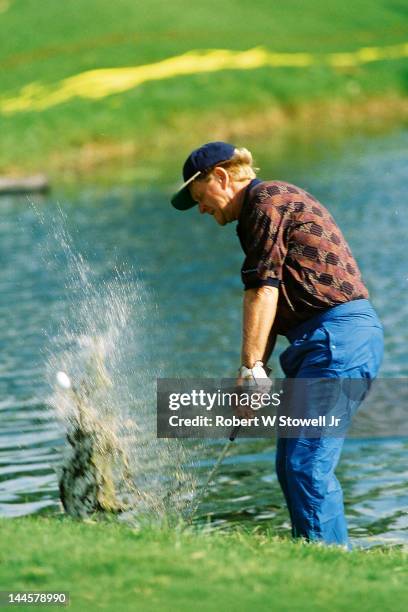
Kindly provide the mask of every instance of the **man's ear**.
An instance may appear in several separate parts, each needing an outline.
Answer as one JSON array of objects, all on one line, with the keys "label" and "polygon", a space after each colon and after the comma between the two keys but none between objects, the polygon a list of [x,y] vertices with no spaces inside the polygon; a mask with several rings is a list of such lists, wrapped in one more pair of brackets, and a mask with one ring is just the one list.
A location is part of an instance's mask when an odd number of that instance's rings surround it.
[{"label": "man's ear", "polygon": [[214,176],[224,189],[228,186],[230,182],[230,178],[228,172],[224,169],[226,168],[220,167],[219,166],[214,168],[213,173]]}]

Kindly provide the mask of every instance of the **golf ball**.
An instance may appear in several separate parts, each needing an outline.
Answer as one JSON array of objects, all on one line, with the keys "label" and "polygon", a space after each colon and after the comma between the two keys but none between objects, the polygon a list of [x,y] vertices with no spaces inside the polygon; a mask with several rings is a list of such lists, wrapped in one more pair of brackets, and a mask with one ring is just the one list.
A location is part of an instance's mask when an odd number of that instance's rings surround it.
[{"label": "golf ball", "polygon": [[66,389],[72,388],[71,387],[71,381],[69,377],[66,373],[62,371],[58,371],[56,375],[56,378],[57,382],[61,388]]}]

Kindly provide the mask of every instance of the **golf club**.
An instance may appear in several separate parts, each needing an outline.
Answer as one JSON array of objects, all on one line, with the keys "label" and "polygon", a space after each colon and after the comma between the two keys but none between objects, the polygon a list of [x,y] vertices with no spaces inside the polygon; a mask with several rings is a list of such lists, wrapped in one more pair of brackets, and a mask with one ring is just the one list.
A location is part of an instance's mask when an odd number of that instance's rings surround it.
[{"label": "golf club", "polygon": [[235,440],[239,432],[241,425],[237,425],[232,429],[228,439],[221,452],[218,458],[210,472],[204,485],[201,490],[196,501],[192,506],[189,515],[187,519],[187,524],[191,524],[196,513],[205,495],[212,480],[218,469],[228,452],[232,444]]}]

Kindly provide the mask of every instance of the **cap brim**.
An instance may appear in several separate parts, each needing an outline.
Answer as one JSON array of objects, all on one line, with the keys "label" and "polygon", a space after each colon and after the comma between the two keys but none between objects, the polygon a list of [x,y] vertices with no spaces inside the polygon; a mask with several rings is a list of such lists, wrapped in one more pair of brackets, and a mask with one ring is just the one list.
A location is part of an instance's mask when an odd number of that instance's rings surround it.
[{"label": "cap brim", "polygon": [[191,196],[189,188],[190,185],[197,177],[202,172],[198,172],[189,179],[189,180],[185,182],[179,190],[172,196],[171,201],[171,205],[178,210],[186,210],[194,207],[197,203]]}]

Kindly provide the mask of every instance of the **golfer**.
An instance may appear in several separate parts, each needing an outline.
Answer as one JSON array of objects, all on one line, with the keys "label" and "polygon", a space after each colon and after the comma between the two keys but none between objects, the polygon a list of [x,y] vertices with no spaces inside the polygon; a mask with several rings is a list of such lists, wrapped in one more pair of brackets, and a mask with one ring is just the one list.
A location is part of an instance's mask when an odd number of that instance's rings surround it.
[{"label": "golfer", "polygon": [[[383,352],[383,333],[381,324],[368,299],[368,293],[347,242],[327,209],[305,190],[282,181],[264,181],[257,178],[251,153],[246,149],[222,142],[212,142],[199,147],[190,154],[183,167],[184,184],[170,201],[177,210],[186,210],[196,205],[200,213],[212,215],[219,226],[237,221],[237,234],[245,255],[240,275],[244,286],[242,343],[240,377],[258,379],[267,377],[265,369],[278,335],[285,335],[291,345],[280,355],[281,366],[287,378],[355,378],[370,381],[377,375]],[[278,479],[286,500],[291,520],[293,536],[328,543],[348,546],[348,539],[341,487],[334,473],[339,460],[344,437],[296,438],[280,438],[277,443],[276,466]]]}]

